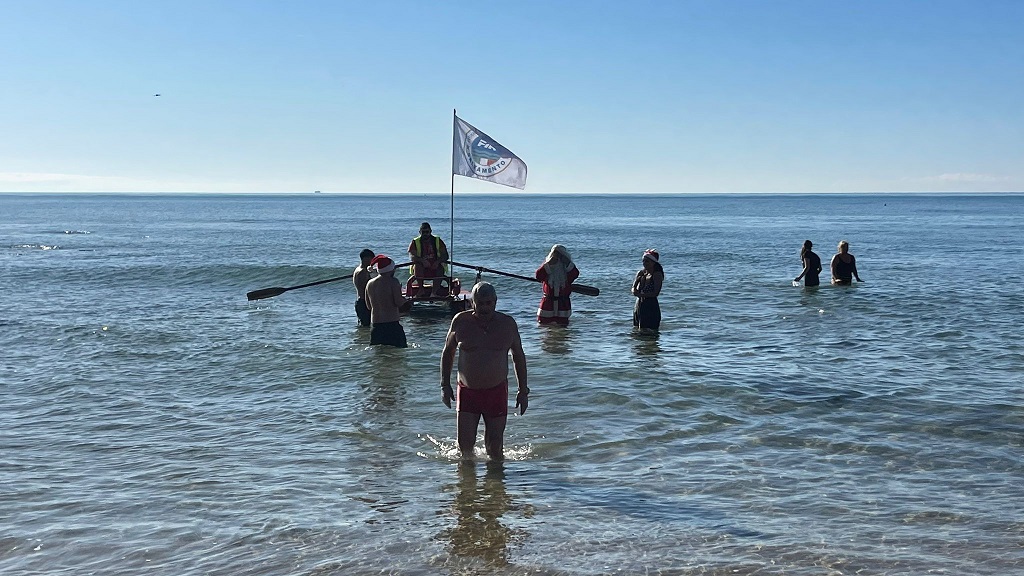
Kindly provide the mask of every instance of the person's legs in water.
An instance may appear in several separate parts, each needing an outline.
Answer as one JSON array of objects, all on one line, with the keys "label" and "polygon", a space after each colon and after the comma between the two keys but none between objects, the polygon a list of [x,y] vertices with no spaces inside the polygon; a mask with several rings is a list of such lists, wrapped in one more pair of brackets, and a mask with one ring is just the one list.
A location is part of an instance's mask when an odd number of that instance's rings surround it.
[{"label": "person's legs in water", "polygon": [[503,437],[507,420],[507,414],[503,414],[499,416],[493,416],[483,415],[485,427],[484,441],[487,453],[492,460],[498,461],[503,460]]},{"label": "person's legs in water", "polygon": [[478,426],[481,415],[477,413],[473,413],[460,410],[457,414],[457,440],[460,451],[464,459],[473,457]]}]

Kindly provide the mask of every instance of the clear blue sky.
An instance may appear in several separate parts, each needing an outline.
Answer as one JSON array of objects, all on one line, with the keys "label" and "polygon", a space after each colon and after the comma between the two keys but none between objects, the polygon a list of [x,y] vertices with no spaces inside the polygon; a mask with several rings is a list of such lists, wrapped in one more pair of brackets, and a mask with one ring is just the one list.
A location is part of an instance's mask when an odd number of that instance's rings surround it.
[{"label": "clear blue sky", "polygon": [[[0,192],[31,191],[252,192],[449,192],[453,111],[523,158],[530,168],[526,192],[747,192],[1024,191],[1024,1],[792,1],[762,0],[434,2],[430,1],[0,0]],[[509,188],[459,177],[455,191],[504,192]]]}]

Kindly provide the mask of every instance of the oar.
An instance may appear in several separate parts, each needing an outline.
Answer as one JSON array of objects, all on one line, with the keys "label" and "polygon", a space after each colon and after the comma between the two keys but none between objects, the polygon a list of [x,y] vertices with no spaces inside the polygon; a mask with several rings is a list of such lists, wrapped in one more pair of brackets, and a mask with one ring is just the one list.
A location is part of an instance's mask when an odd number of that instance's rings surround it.
[{"label": "oar", "polygon": [[[352,278],[354,273],[351,274],[322,280],[295,286],[289,287],[272,287],[249,292],[245,295],[249,301],[274,297],[288,291],[336,281],[348,279]],[[410,262],[396,265],[396,269],[413,264]]]},{"label": "oar", "polygon": [[[490,269],[478,266],[474,266],[451,261],[452,265],[506,276],[536,282],[543,282],[536,278],[519,275]],[[599,296],[600,290],[596,287],[577,284],[573,283],[570,291],[590,296]]]}]

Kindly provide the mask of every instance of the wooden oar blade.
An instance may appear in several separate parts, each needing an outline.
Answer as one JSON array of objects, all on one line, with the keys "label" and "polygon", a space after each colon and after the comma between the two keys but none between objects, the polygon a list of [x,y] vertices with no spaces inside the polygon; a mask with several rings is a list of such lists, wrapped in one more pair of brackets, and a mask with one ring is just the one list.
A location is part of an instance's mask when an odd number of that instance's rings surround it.
[{"label": "wooden oar blade", "polygon": [[288,288],[276,287],[272,287],[249,292],[246,294],[247,300],[251,301],[273,297],[281,294],[290,289]]},{"label": "wooden oar blade", "polygon": [[597,287],[575,284],[571,284],[571,291],[585,295],[592,296],[599,296],[600,291]]}]

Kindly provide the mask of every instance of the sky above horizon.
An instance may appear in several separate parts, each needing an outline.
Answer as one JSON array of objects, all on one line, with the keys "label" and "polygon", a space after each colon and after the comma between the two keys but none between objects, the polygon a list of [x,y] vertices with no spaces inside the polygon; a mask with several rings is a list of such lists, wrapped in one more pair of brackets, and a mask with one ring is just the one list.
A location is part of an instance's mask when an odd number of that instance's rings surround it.
[{"label": "sky above horizon", "polygon": [[[1024,1],[681,1],[645,2],[521,1],[504,4],[403,1],[109,1],[0,0],[0,132],[0,192],[448,192],[451,183],[452,111],[521,157],[529,167],[526,193],[1024,191]],[[454,191],[501,193],[513,189],[458,176]]]}]

